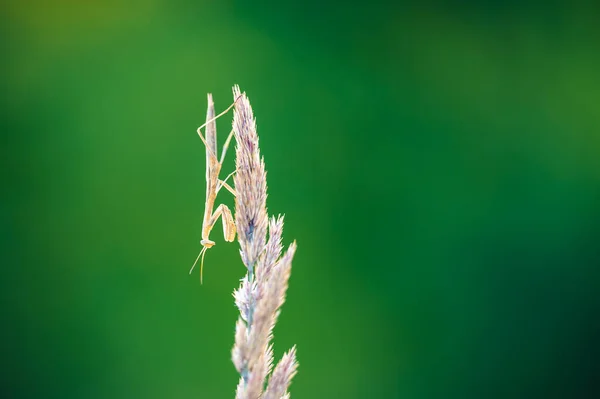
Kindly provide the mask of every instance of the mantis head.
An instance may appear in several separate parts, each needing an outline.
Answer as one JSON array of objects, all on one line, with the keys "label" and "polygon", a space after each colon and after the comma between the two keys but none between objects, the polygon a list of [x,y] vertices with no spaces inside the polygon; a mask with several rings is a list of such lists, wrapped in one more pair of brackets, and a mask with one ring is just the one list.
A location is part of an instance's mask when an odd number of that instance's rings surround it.
[{"label": "mantis head", "polygon": [[204,239],[200,242],[202,246],[206,248],[210,248],[215,245],[215,242],[211,240],[207,239]]}]

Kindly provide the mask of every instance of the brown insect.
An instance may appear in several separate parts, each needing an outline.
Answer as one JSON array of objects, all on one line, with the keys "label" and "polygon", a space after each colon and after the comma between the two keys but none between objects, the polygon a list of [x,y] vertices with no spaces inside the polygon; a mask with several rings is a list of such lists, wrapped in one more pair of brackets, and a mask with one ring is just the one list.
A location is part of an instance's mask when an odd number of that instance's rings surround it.
[{"label": "brown insect", "polygon": [[[224,144],[220,159],[217,156],[217,144],[216,119],[226,114],[235,104],[235,102],[219,115],[215,116],[214,104],[211,94],[208,94],[208,104],[206,122],[196,130],[204,144],[206,149],[206,190],[205,209],[202,227],[202,239],[200,242],[203,247],[190,270],[190,275],[201,257],[200,281],[202,282],[204,257],[206,250],[215,245],[214,241],[210,240],[209,235],[220,216],[222,220],[224,237],[227,242],[231,242],[235,239],[236,231],[236,226],[230,209],[226,205],[220,204],[213,213],[216,197],[221,188],[225,187],[229,191],[235,196],[235,190],[226,182],[235,172],[230,173],[224,180],[219,180],[219,175],[227,149],[233,136],[233,130],[231,131]],[[201,129],[206,126],[205,130],[206,138],[202,135]]]}]

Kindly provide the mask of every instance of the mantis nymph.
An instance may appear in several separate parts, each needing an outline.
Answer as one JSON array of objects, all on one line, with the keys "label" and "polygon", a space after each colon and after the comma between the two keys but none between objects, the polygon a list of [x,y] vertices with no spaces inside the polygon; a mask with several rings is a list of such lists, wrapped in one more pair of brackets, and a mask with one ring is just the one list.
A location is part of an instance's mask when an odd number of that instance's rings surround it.
[{"label": "mantis nymph", "polygon": [[[222,220],[224,237],[227,242],[231,242],[235,239],[236,231],[235,223],[230,209],[225,204],[220,204],[213,213],[213,209],[218,191],[224,187],[235,196],[235,190],[226,182],[235,172],[230,173],[224,180],[219,180],[219,175],[228,146],[233,136],[233,130],[231,131],[224,144],[220,159],[217,158],[217,146],[216,119],[225,114],[236,104],[234,103],[219,115],[215,116],[214,106],[212,95],[208,93],[208,106],[207,110],[206,123],[198,128],[197,132],[206,147],[206,192],[205,209],[202,227],[202,239],[200,243],[203,247],[190,270],[191,274],[197,262],[201,258],[200,280],[202,284],[202,281],[204,257],[206,250],[215,245],[215,241],[210,240],[209,236],[211,231],[220,216]],[[205,132],[206,138],[202,135],[201,129],[206,126]]]}]

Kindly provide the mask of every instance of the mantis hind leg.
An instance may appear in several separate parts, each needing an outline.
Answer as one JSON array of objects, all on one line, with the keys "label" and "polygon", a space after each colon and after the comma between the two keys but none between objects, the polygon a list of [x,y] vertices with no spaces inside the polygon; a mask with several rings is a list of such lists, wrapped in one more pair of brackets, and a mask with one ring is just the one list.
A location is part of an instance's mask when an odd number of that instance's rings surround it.
[{"label": "mantis hind leg", "polygon": [[228,148],[234,133],[234,130],[232,129],[229,134],[223,146],[222,151],[221,157],[219,163],[222,165]]},{"label": "mantis hind leg", "polygon": [[227,183],[226,183],[229,178],[238,171],[236,170],[232,172],[223,180],[219,180],[216,191],[218,193],[222,187],[225,187],[235,198],[236,194],[236,193],[234,189]]},{"label": "mantis hind leg", "polygon": [[218,187],[217,192],[221,189],[219,188],[225,187],[235,198],[236,194],[234,188],[232,188],[229,184],[224,181],[219,180],[219,182],[220,186]]},{"label": "mantis hind leg", "polygon": [[[223,180],[219,180],[219,184],[217,187],[216,192],[218,193],[223,186],[231,193],[236,196],[235,190],[228,184],[225,182],[237,171],[233,171]],[[223,146],[222,151],[221,157],[219,163],[222,166],[228,148],[234,133],[234,130],[231,130]]]}]

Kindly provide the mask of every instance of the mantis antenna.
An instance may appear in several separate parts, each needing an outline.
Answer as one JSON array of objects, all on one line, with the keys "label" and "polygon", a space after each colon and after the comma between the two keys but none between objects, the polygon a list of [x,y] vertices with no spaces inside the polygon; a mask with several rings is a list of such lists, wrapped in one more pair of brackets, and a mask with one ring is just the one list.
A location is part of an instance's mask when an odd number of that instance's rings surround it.
[{"label": "mantis antenna", "polygon": [[199,253],[198,256],[195,261],[189,272],[190,276],[199,259],[201,258],[200,280],[202,285],[203,266],[205,254],[208,247],[203,247]]}]

